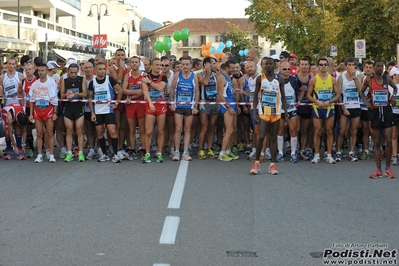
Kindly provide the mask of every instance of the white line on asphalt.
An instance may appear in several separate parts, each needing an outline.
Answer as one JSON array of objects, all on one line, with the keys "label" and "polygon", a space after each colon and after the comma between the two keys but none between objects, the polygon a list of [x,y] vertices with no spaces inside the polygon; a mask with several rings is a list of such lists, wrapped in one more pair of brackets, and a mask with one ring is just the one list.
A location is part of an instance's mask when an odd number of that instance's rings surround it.
[{"label": "white line on asphalt", "polygon": [[169,201],[168,208],[169,209],[179,209],[180,207],[182,197],[185,185],[187,173],[188,165],[188,161],[182,160],[180,163],[179,169],[176,177],[172,193]]},{"label": "white line on asphalt", "polygon": [[170,266],[170,264],[163,264],[157,263],[152,266]]},{"label": "white line on asphalt", "polygon": [[176,239],[177,232],[179,225],[180,221],[180,217],[174,216],[166,216],[164,224],[159,243],[162,244],[174,244]]}]

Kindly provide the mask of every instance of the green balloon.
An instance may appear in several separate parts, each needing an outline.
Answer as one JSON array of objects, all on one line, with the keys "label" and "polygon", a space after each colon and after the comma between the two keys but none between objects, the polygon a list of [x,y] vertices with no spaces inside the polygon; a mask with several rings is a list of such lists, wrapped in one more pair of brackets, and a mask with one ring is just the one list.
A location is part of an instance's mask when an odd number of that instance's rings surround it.
[{"label": "green balloon", "polygon": [[187,32],[187,37],[191,36],[190,35],[190,32],[188,28],[183,28],[185,29],[181,30]]},{"label": "green balloon", "polygon": [[182,30],[180,36],[181,41],[186,41],[188,38],[189,37],[189,33],[188,28],[187,30],[186,28]]},{"label": "green balloon", "polygon": [[173,39],[177,42],[179,42],[181,39],[181,32],[176,30],[173,32]]},{"label": "green balloon", "polygon": [[163,42],[159,41],[156,41],[154,45],[155,50],[160,53],[162,53],[163,49]]},{"label": "green balloon", "polygon": [[164,51],[166,52],[170,51],[170,50],[172,47],[172,43],[170,38],[166,37],[165,37],[163,41],[163,46],[162,46]]}]

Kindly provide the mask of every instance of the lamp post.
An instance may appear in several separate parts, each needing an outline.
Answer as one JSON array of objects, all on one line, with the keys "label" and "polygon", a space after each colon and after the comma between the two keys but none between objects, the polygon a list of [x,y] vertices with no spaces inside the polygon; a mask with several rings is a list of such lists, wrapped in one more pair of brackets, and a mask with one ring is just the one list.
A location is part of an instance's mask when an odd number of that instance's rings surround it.
[{"label": "lamp post", "polygon": [[17,31],[17,36],[19,40],[20,38],[20,19],[21,21],[20,12],[20,0],[18,0],[18,4],[17,8],[18,16]]},{"label": "lamp post", "polygon": [[101,7],[104,6],[105,6],[105,11],[103,15],[103,16],[107,16],[109,15],[108,12],[107,8],[108,8],[106,4],[104,3],[103,3],[99,5],[95,4],[93,4],[90,6],[90,10],[88,16],[92,17],[93,15],[92,11],[91,11],[93,6],[95,6],[97,10],[98,29],[98,38],[99,44],[98,53],[100,53],[100,29],[101,11]]},{"label": "lamp post", "polygon": [[[325,20],[324,22],[325,18],[325,4],[324,0],[322,0],[323,17],[323,24],[324,36],[324,40],[323,44],[324,48],[324,55],[328,55],[326,53],[325,41],[326,37]],[[311,0],[310,5],[312,7],[318,7],[318,3],[317,5],[316,0]]]},{"label": "lamp post", "polygon": [[127,29],[128,39],[128,58],[130,58],[130,31],[129,27],[131,24],[132,28],[131,30],[134,32],[136,32],[136,30],[134,20],[132,20],[130,25],[127,23],[123,23],[122,27],[121,32],[125,32],[124,26],[126,25]]}]

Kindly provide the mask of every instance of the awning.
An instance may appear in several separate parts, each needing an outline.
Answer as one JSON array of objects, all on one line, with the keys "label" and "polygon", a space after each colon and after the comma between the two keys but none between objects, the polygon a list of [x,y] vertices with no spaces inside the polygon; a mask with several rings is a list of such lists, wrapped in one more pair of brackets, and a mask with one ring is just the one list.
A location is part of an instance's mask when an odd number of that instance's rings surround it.
[{"label": "awning", "polygon": [[83,60],[87,60],[95,57],[95,54],[90,54],[78,52],[69,51],[65,50],[56,49],[52,49],[52,51],[65,60],[69,58],[74,58],[78,61]]},{"label": "awning", "polygon": [[17,39],[15,38],[0,36],[0,50],[2,50],[9,51],[7,50],[14,51],[36,51],[36,46],[34,43],[24,40]]}]

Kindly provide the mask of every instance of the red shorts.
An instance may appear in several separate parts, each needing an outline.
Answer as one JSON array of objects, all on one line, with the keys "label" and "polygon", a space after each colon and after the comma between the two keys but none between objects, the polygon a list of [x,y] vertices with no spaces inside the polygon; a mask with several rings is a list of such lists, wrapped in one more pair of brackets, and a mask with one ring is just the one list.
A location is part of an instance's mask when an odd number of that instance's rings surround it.
[{"label": "red shorts", "polygon": [[125,105],[126,113],[126,117],[129,118],[133,119],[137,119],[145,117],[146,110],[146,106],[144,104],[140,103],[130,103],[132,104],[127,104]]},{"label": "red shorts", "polygon": [[125,104],[121,103],[119,103],[117,107],[117,108],[114,109],[114,111],[125,112],[126,111],[125,106]]},{"label": "red shorts", "polygon": [[169,108],[171,107],[167,107],[166,117],[167,115],[167,117],[171,117],[175,115],[173,114],[176,113]]},{"label": "red shorts", "polygon": [[47,108],[43,109],[39,108],[35,106],[34,109],[33,116],[35,120],[41,121],[43,122],[53,117],[54,111],[54,109],[52,105],[49,105]]},{"label": "red shorts", "polygon": [[150,109],[149,105],[147,102],[145,105],[146,111],[146,115],[151,115],[157,117],[162,115],[166,113],[167,112],[167,108],[166,104],[154,104],[155,108],[155,112],[151,112]]}]

